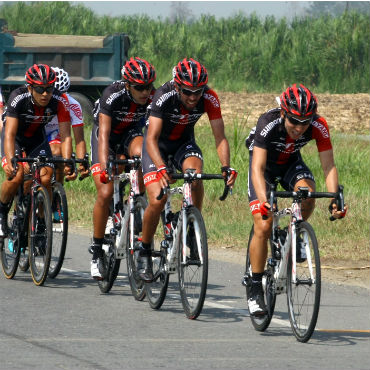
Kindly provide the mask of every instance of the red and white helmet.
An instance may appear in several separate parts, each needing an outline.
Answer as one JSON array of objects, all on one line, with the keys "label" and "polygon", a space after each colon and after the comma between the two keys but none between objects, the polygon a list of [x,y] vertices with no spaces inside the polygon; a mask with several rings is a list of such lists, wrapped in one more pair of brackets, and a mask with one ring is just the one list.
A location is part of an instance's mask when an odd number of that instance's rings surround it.
[{"label": "red and white helmet", "polygon": [[55,83],[56,79],[56,75],[52,68],[47,65],[43,64],[34,64],[33,66],[28,69],[25,76],[26,80],[26,83],[30,85],[52,85]]},{"label": "red and white helmet", "polygon": [[307,88],[304,85],[300,84],[298,88],[296,84],[291,85],[293,86],[287,88],[280,96],[280,104],[281,108],[288,113],[299,117],[306,118],[310,118],[317,110],[317,100],[314,94]]},{"label": "red and white helmet", "polygon": [[177,64],[174,68],[173,73],[174,80],[178,85],[182,85],[190,87],[201,87],[207,84],[208,80],[208,76],[206,68],[201,64],[197,61],[191,58],[188,60],[185,58]]},{"label": "red and white helmet", "polygon": [[127,61],[121,70],[122,80],[131,84],[138,85],[147,85],[155,81],[156,77],[156,73],[154,67],[150,63],[143,59],[136,57]]}]

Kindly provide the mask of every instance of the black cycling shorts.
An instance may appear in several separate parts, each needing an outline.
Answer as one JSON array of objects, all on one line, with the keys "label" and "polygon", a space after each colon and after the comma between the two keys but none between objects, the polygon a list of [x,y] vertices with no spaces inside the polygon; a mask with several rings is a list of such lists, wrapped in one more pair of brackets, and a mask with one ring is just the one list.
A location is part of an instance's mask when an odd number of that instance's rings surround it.
[{"label": "black cycling shorts", "polygon": [[[203,161],[203,158],[201,150],[197,144],[196,144],[194,139],[190,139],[179,147],[177,143],[172,145],[170,144],[165,146],[160,144],[159,145],[160,152],[161,156],[168,166],[168,158],[171,154],[172,158],[173,156],[172,161],[176,169],[182,172],[182,167],[183,161],[187,158],[192,157],[196,157]],[[149,184],[157,181],[156,177],[157,169],[149,155],[146,150],[146,136],[144,136],[144,140],[142,154],[142,167],[144,180],[144,184],[149,186]]]},{"label": "black cycling shorts", "polygon": [[[270,186],[277,177],[281,177],[280,184],[286,191],[293,191],[296,183],[302,179],[308,179],[315,181],[314,177],[310,170],[304,162],[300,155],[296,161],[282,165],[280,165],[273,163],[267,163],[265,171],[266,194],[268,194],[270,190]],[[248,185],[248,195],[250,208],[253,214],[258,213],[259,211],[259,202],[252,182],[251,175],[252,153],[250,153],[249,162]]]}]

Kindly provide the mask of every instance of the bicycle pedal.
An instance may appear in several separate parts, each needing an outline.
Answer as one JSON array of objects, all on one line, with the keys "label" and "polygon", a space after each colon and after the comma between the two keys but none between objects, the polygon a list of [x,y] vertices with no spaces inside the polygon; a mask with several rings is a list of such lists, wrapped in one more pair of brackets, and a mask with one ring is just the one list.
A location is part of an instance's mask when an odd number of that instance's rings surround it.
[{"label": "bicycle pedal", "polygon": [[241,283],[243,286],[247,287],[248,285],[248,276],[247,278],[246,276],[242,278]]}]

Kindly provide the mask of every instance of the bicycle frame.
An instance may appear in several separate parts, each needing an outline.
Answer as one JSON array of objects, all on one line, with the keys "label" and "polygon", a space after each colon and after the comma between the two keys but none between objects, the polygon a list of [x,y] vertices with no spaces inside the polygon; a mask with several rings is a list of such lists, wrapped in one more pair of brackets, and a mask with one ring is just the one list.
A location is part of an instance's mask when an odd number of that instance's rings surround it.
[{"label": "bicycle frame", "polygon": [[[118,245],[116,245],[116,258],[121,259],[125,258],[125,250],[123,246],[127,238],[127,233],[130,229],[130,250],[133,250],[134,242],[134,223],[135,197],[140,196],[138,173],[138,168],[141,164],[141,160],[138,156],[132,159],[116,160],[112,158],[109,159],[108,164],[108,170],[109,178],[113,180],[114,193],[113,196],[114,224],[115,230],[121,229],[121,236]],[[124,189],[129,182],[130,186],[129,195],[127,199],[128,206],[126,213],[124,209],[123,196],[120,192],[120,185],[121,181],[124,185]],[[132,166],[129,173],[125,173],[113,175],[116,170],[116,165],[130,165]],[[122,215],[117,215],[120,211]]]},{"label": "bicycle frame", "polygon": [[[193,203],[191,188],[192,182],[196,180],[224,179],[222,175],[198,174],[193,169],[189,169],[183,174],[173,174],[170,176],[174,179],[184,179],[184,184],[181,186],[172,188],[162,189],[161,193],[157,199],[160,199],[166,192],[167,198],[164,210],[164,221],[168,219],[168,215],[172,212],[171,207],[171,197],[175,194],[183,194],[182,204],[176,225],[172,230],[172,234],[168,235],[167,234],[169,230],[165,230],[165,241],[167,245],[168,254],[167,255],[168,273],[175,273],[177,269],[176,261],[177,251],[179,246],[180,240],[178,236],[182,234],[182,243],[183,249],[181,254],[182,258],[181,264],[186,264],[186,233],[182,232],[182,230],[186,230],[187,220],[187,209],[194,204]],[[199,256],[200,264],[203,264],[203,257],[201,251],[199,235],[199,225],[195,222],[195,236],[197,239],[198,254]],[[226,198],[229,191],[229,188],[226,184],[223,193],[223,194],[219,199],[223,201]]]},{"label": "bicycle frame", "polygon": [[[274,277],[276,284],[276,295],[286,291],[286,283],[288,260],[292,257],[292,282],[297,285],[296,270],[296,231],[300,222],[304,221],[301,210],[301,204],[304,199],[311,198],[337,198],[339,209],[344,210],[343,186],[339,186],[339,190],[337,193],[321,192],[309,192],[307,187],[300,187],[297,192],[275,191],[277,184],[273,184],[271,188],[270,197],[270,203],[271,209],[276,205],[276,210],[273,211],[272,241],[274,248],[281,248],[280,252],[281,256],[280,261],[273,256],[274,261],[273,266],[278,266],[274,268]],[[279,241],[279,237],[276,232],[280,229],[279,224],[281,219],[288,216],[290,217],[288,232],[283,246]],[[307,241],[304,241],[307,259],[308,268],[310,273],[310,280],[299,283],[306,283],[311,284],[315,283],[312,260],[309,248],[307,248]],[[292,206],[279,211],[277,207],[277,197],[285,198],[292,197],[293,201]],[[334,220],[331,216],[330,220]]]}]

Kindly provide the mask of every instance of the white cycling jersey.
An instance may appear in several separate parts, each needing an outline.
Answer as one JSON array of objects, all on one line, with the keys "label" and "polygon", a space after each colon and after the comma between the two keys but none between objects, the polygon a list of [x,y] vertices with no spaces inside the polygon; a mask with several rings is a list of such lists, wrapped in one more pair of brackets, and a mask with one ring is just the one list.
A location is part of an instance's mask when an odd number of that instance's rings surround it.
[{"label": "white cycling jersey", "polygon": [[[71,119],[71,123],[72,127],[80,126],[84,126],[83,120],[83,116],[82,109],[80,103],[69,94],[65,93],[67,95],[69,102],[69,111]],[[53,116],[55,117],[45,126],[45,129],[49,144],[60,144],[61,142],[59,130],[59,125],[57,116]]]}]

